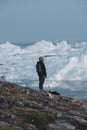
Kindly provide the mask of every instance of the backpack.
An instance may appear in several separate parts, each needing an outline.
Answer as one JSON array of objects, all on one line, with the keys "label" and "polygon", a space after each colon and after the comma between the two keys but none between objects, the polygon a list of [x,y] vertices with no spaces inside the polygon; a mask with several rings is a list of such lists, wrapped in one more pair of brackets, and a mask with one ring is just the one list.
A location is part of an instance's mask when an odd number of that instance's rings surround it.
[{"label": "backpack", "polygon": [[39,62],[37,62],[36,67],[36,72],[39,72],[37,73],[42,72],[41,66]]}]

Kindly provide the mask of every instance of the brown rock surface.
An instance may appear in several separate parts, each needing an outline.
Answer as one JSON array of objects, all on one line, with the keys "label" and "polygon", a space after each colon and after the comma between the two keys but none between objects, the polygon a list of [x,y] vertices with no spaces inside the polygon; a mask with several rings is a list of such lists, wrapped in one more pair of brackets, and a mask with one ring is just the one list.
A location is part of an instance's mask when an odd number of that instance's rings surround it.
[{"label": "brown rock surface", "polygon": [[9,83],[8,82],[0,81],[0,130],[87,130],[87,101],[83,101],[57,95],[52,95],[47,92],[41,93],[36,91],[29,88],[24,88],[24,87]]}]

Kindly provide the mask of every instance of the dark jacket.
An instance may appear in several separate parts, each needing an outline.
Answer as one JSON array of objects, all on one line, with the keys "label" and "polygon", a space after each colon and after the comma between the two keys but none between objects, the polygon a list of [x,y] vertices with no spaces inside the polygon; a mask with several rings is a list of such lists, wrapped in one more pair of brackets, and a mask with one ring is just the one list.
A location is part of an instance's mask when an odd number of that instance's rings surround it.
[{"label": "dark jacket", "polygon": [[40,73],[45,76],[47,77],[46,67],[45,66],[44,62],[40,61],[38,61],[36,65],[36,69],[38,74]]}]

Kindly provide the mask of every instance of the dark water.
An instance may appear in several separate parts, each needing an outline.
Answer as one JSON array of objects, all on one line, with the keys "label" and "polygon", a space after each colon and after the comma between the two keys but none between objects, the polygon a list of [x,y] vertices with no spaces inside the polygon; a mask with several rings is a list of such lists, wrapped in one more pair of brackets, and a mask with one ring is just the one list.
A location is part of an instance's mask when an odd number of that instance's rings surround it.
[{"label": "dark water", "polygon": [[52,89],[58,91],[59,93],[65,96],[67,96],[79,99],[83,99],[87,100],[87,81],[59,81],[61,82],[60,85],[59,85]]}]

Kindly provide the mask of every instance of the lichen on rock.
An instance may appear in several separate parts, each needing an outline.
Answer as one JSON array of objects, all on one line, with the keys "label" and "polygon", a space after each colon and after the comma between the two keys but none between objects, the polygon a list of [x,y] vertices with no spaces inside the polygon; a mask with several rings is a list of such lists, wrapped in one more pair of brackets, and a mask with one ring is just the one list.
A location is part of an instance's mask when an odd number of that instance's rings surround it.
[{"label": "lichen on rock", "polygon": [[87,130],[87,101],[74,99],[67,97],[66,97],[59,95],[55,95],[51,93],[47,92],[41,93],[32,89],[23,87],[18,85],[3,81],[0,81],[0,130]]}]

